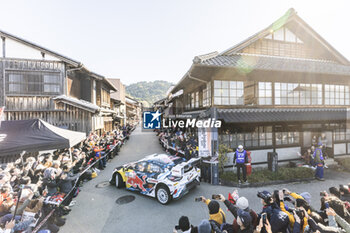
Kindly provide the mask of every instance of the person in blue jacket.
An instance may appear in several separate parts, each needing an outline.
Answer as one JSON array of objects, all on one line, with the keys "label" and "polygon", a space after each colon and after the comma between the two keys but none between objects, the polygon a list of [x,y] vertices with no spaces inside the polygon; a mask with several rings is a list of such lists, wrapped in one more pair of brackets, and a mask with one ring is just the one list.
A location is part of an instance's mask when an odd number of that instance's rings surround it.
[{"label": "person in blue jacket", "polygon": [[322,151],[322,142],[318,143],[318,148],[316,148],[313,154],[314,164],[315,162],[316,167],[315,178],[319,180],[324,181],[325,179],[323,178],[324,174],[324,159]]},{"label": "person in blue jacket", "polygon": [[237,173],[239,185],[240,184],[242,183],[240,175],[240,171],[242,168],[243,174],[243,182],[247,183],[246,171],[246,167],[245,164],[248,163],[248,158],[246,150],[244,150],[242,145],[239,145],[236,151],[234,156],[233,163],[237,168]]}]

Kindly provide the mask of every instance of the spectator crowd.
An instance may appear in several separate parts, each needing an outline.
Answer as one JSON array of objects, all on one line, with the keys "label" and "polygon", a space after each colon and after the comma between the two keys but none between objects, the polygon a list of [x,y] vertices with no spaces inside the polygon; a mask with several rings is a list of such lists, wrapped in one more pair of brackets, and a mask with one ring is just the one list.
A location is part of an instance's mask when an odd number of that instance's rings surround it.
[{"label": "spectator crowd", "polygon": [[[181,216],[173,232],[200,233],[261,233],[259,232],[268,233],[286,232],[295,233],[310,233],[314,232],[321,233],[350,233],[350,189],[348,185],[340,185],[339,188],[335,187],[330,187],[329,192],[323,191],[318,198],[321,204],[321,209],[316,209],[311,205],[312,197],[307,191],[299,194],[288,190],[289,189],[275,190],[272,192],[265,190],[257,193],[257,199],[260,199],[261,207],[260,211],[250,209],[248,199],[244,197],[240,197],[236,189],[233,193],[229,193],[227,198],[222,194],[214,194],[211,200],[204,197],[195,198],[196,201],[201,201],[207,205],[208,209],[208,218],[201,221],[198,226],[193,226],[190,222],[188,216]],[[220,206],[221,202],[234,217],[233,223],[226,222],[226,213]]]},{"label": "spectator crowd", "polygon": [[13,163],[3,164],[0,168],[0,232],[28,232],[53,233],[58,232],[60,227],[64,225],[66,220],[65,216],[70,212],[71,208],[75,203],[72,199],[77,196],[83,183],[97,176],[98,173],[106,167],[107,160],[112,158],[117,155],[120,148],[128,139],[130,134],[133,130],[134,126],[128,125],[123,127],[119,127],[111,132],[106,132],[99,136],[95,133],[91,133],[84,141],[72,148],[34,156],[28,156],[24,155]]},{"label": "spectator crowd", "polygon": [[198,157],[198,142],[197,138],[198,138],[195,134],[190,132],[189,129],[186,130],[178,128],[172,127],[174,128],[170,128],[159,130],[158,132],[159,140],[162,146],[166,151],[167,152],[173,155],[175,155],[186,158],[188,160],[194,157]]}]

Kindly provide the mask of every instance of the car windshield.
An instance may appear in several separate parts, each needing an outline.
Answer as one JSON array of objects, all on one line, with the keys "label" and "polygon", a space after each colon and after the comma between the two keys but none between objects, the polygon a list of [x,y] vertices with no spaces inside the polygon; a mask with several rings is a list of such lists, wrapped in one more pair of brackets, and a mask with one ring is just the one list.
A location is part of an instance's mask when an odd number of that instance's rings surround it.
[{"label": "car windshield", "polygon": [[159,155],[151,160],[165,164],[172,164],[174,163],[175,165],[180,163],[184,160],[180,157],[174,156],[163,155]]},{"label": "car windshield", "polygon": [[135,166],[134,168],[136,171],[145,172],[145,171],[147,167],[147,162],[145,161],[140,161],[142,162],[138,162]]},{"label": "car windshield", "polygon": [[146,172],[151,173],[162,173],[163,171],[163,169],[158,165],[151,163],[149,163],[147,167]]}]

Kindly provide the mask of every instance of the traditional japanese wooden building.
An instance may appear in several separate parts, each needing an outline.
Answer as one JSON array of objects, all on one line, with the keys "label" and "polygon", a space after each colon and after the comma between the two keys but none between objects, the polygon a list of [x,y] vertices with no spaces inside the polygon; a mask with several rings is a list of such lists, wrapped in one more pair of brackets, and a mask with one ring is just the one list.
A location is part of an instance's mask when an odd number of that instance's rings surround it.
[{"label": "traditional japanese wooden building", "polygon": [[112,127],[112,122],[110,106],[110,92],[117,89],[104,77],[88,70],[82,63],[57,53],[38,45],[0,30],[0,35],[2,42],[0,49],[1,58],[0,59],[0,106],[5,106],[5,119],[10,120],[20,120],[38,118],[42,119],[54,125],[64,128],[88,133],[92,130],[108,130]]},{"label": "traditional japanese wooden building", "polygon": [[142,104],[136,100],[128,96],[125,97],[126,105],[126,111],[127,123],[134,124],[135,124],[139,123],[142,118]]},{"label": "traditional japanese wooden building", "polygon": [[122,83],[120,79],[109,79],[110,82],[117,88],[117,92],[112,93],[111,96],[111,102],[112,106],[111,107],[115,113],[114,118],[114,124],[118,125],[122,125],[122,126],[126,124],[126,98],[125,93],[126,93],[125,89],[125,85]]},{"label": "traditional japanese wooden building", "polygon": [[305,149],[310,148],[315,141],[322,140],[327,147],[327,151],[330,156],[350,153],[350,126],[347,122],[347,113],[350,106],[350,62],[316,32],[303,20],[297,14],[294,9],[289,9],[286,14],[269,26],[238,44],[220,53],[216,52],[194,57],[192,66],[172,91],[172,95],[183,90],[183,95],[173,99],[173,112],[177,114],[190,114],[195,117],[221,119],[224,125],[218,130],[218,144],[225,144],[234,149],[239,145],[243,145],[247,149],[253,151],[253,162],[257,163],[266,162],[267,152],[276,151],[279,155],[280,160],[288,160],[297,158],[297,153],[302,153]]}]

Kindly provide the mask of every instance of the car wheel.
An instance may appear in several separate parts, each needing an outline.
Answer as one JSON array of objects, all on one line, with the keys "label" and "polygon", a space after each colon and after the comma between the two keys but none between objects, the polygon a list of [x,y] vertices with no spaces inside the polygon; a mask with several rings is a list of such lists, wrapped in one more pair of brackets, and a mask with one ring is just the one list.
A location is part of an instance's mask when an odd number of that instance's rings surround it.
[{"label": "car wheel", "polygon": [[124,187],[125,184],[123,180],[121,175],[119,174],[121,173],[117,173],[115,176],[115,184],[117,188],[121,188]]},{"label": "car wheel", "polygon": [[171,198],[169,188],[164,185],[162,185],[156,189],[156,197],[159,203],[163,204],[164,205],[168,204],[170,202]]}]

